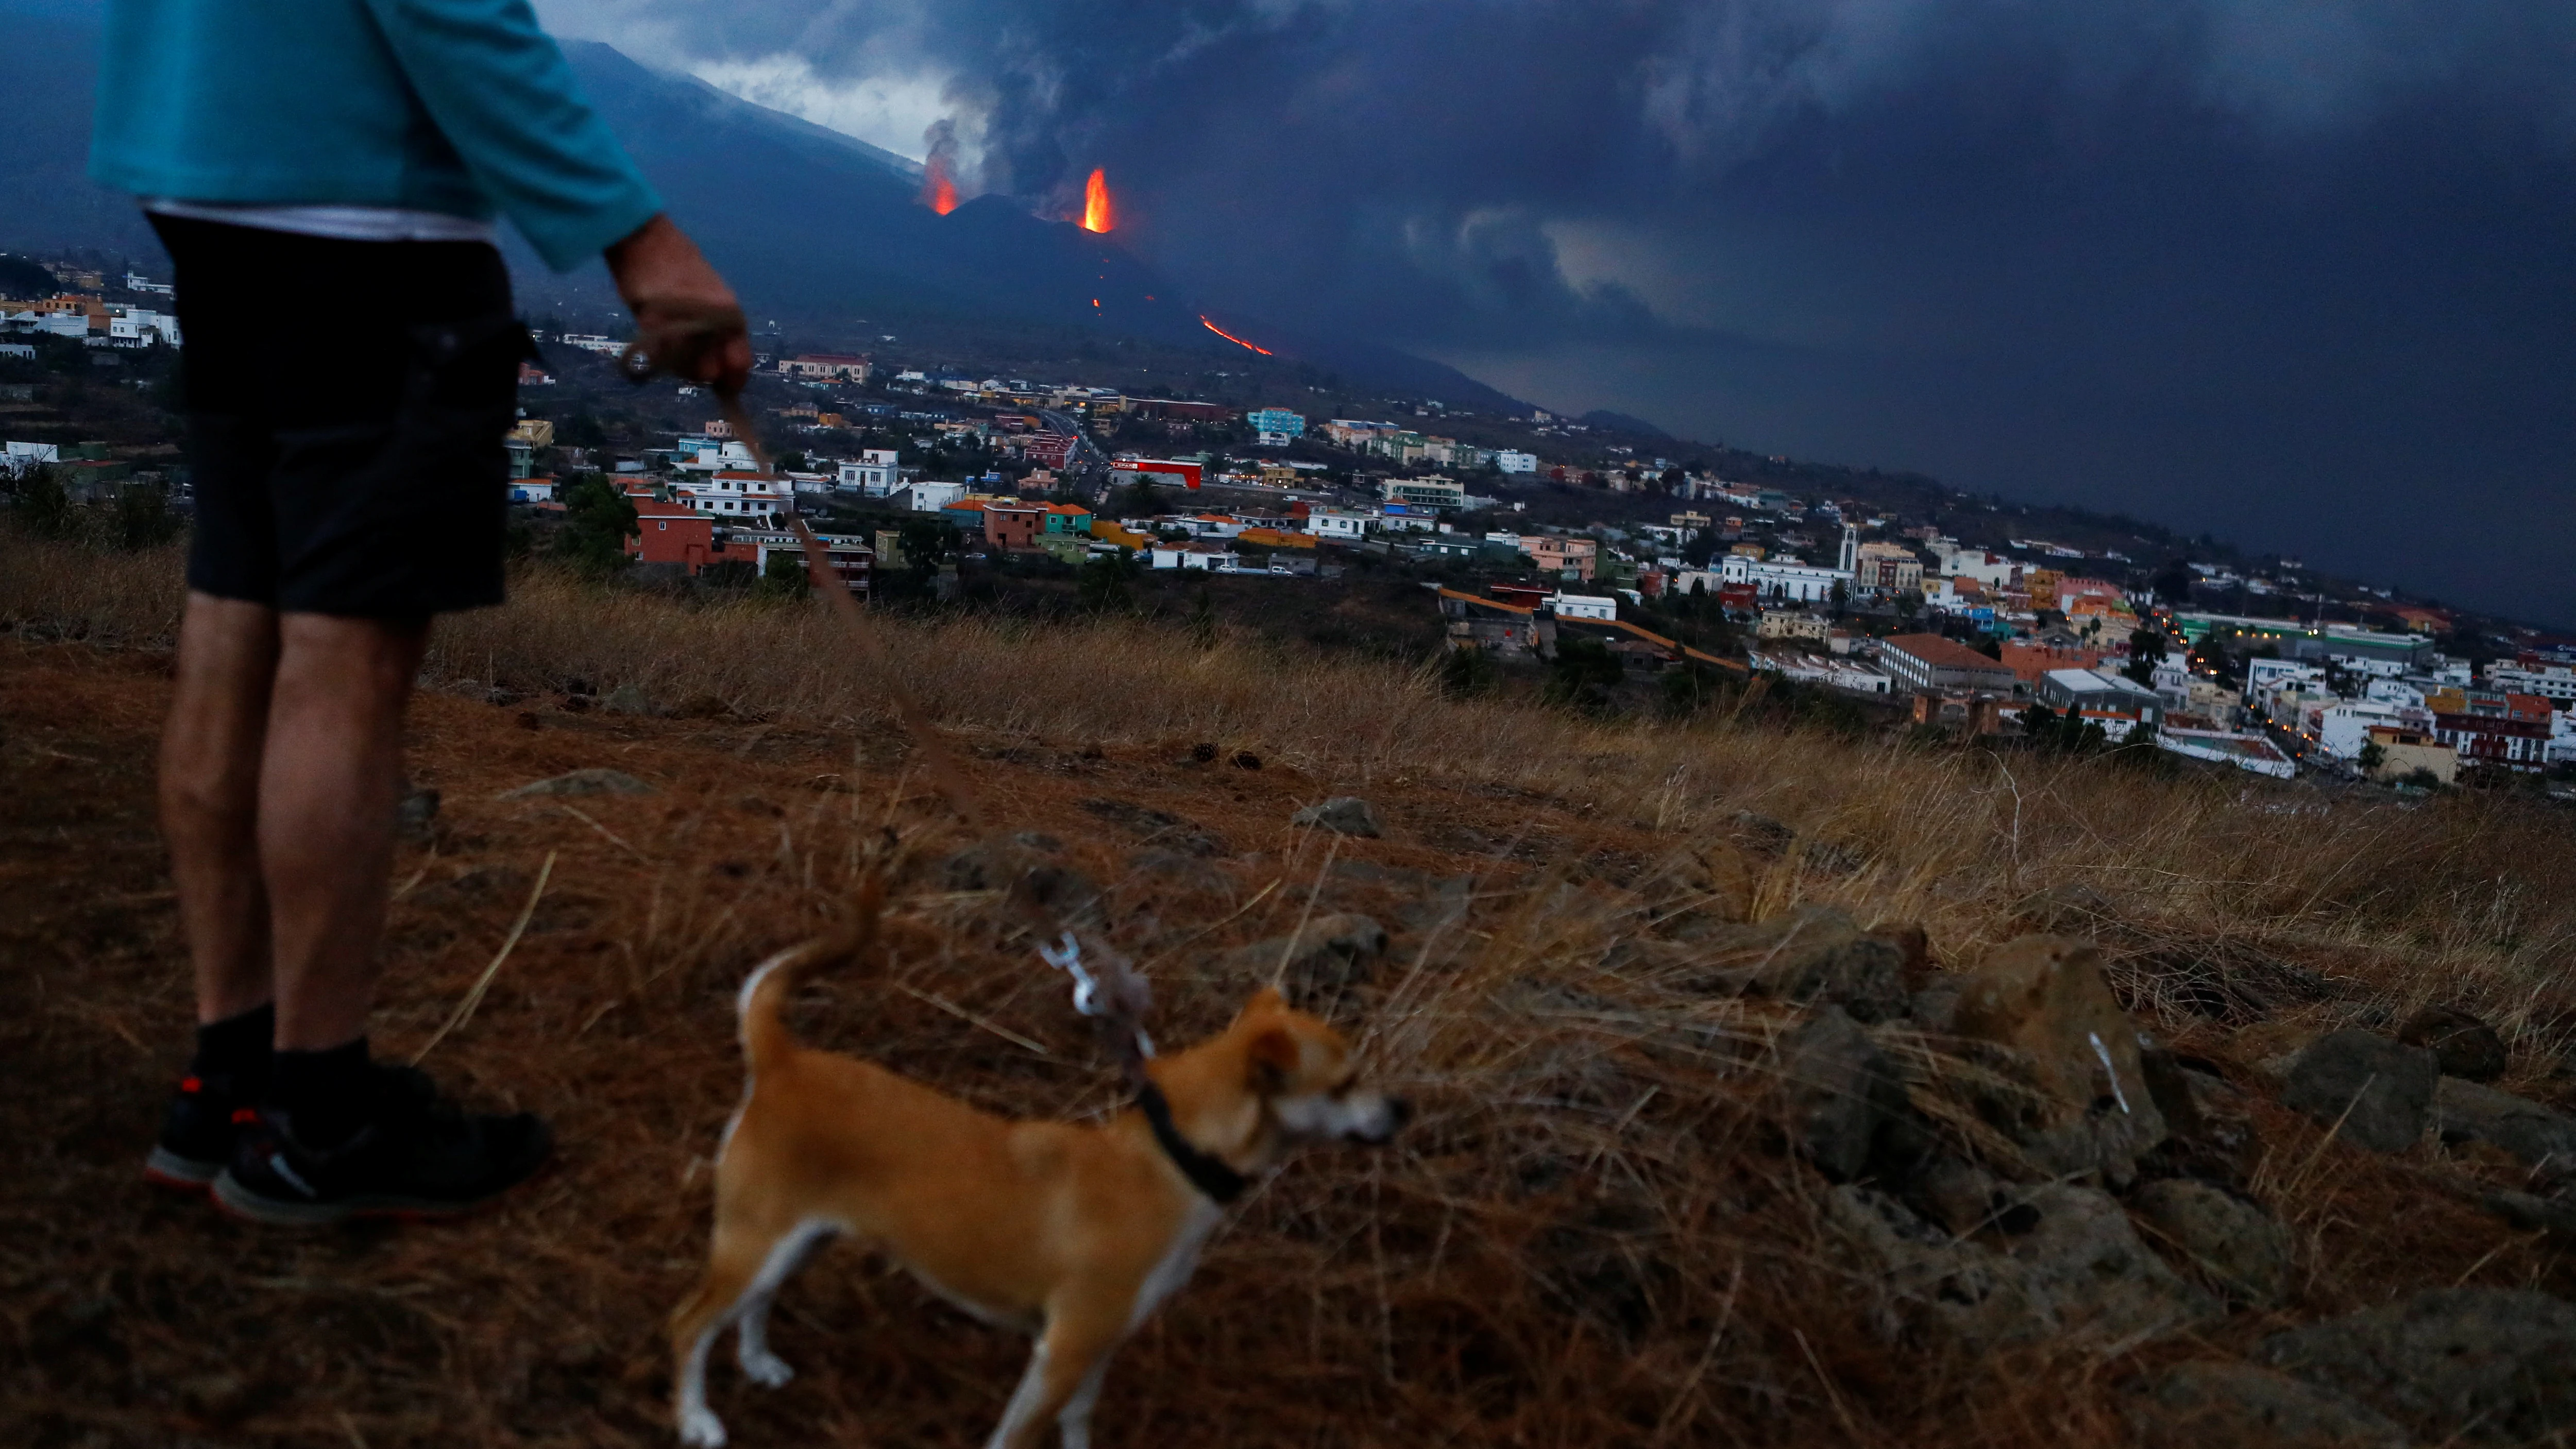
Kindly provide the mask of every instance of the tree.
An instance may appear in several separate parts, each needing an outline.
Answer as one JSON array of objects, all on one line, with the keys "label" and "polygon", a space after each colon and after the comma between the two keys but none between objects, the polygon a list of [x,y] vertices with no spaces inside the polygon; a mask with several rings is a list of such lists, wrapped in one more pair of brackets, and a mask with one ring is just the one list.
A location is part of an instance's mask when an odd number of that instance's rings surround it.
[{"label": "tree", "polygon": [[771,554],[760,576],[753,584],[754,597],[768,599],[803,599],[811,593],[811,578],[801,552],[782,549]]},{"label": "tree", "polygon": [[65,538],[76,528],[78,516],[56,471],[51,467],[39,465],[28,469],[17,478],[13,491],[12,515],[22,527],[40,538]]},{"label": "tree", "polygon": [[2122,672],[2131,680],[2142,685],[2152,685],[2154,669],[2167,658],[2167,645],[2165,637],[2160,631],[2142,628],[2132,631],[2129,642],[2129,663]]},{"label": "tree", "polygon": [[1211,599],[1203,586],[1186,621],[1186,627],[1195,645],[1202,650],[1212,650],[1220,640],[1220,620]]},{"label": "tree", "polygon": [[2357,763],[2362,774],[2366,777],[2376,776],[2385,765],[2387,756],[2386,748],[2377,741],[2371,741],[2363,746],[2359,754]]},{"label": "tree", "polygon": [[2185,607],[2191,602],[2192,589],[2196,576],[2185,560],[2178,558],[2169,562],[2155,574],[2151,582],[2152,590],[2170,606],[2178,608]]},{"label": "tree", "polygon": [[552,555],[592,578],[606,577],[624,569],[629,561],[623,541],[641,532],[633,502],[598,473],[579,474],[564,492],[565,517],[552,542]]},{"label": "tree", "polygon": [[949,524],[932,517],[907,517],[897,526],[898,546],[908,567],[920,570],[935,570],[938,565],[954,557],[957,534]]}]

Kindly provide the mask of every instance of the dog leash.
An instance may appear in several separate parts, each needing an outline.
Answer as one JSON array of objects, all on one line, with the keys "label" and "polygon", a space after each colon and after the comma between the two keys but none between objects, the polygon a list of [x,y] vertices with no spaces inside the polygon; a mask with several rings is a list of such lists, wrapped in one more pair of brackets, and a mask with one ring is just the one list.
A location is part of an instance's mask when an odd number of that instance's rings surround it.
[{"label": "dog leash", "polygon": [[[1179,1134],[1161,1092],[1143,1069],[1155,1048],[1142,1023],[1151,1006],[1150,986],[1123,955],[1101,943],[1094,946],[1092,966],[1083,961],[1083,941],[1040,899],[1015,880],[1005,897],[1036,926],[1040,959],[1072,980],[1075,1010],[1093,1023],[1096,1038],[1136,1092],[1159,1142],[1196,1186],[1221,1202],[1242,1191],[1242,1179],[1222,1163],[1199,1152]],[[984,812],[951,753],[930,725],[880,635],[829,562],[829,553],[794,506],[791,484],[789,517],[800,546],[809,581],[859,644],[867,667],[886,687],[900,727],[922,760],[934,788],[980,838],[986,833]],[[722,337],[745,329],[739,308],[664,307],[663,314],[620,353],[619,367],[630,382],[640,384],[661,371],[694,376],[696,362]],[[750,452],[760,476],[774,484],[781,481],[741,401],[739,390],[718,384],[713,389],[726,424]],[[1227,1177],[1235,1180],[1230,1191],[1219,1193]]]}]

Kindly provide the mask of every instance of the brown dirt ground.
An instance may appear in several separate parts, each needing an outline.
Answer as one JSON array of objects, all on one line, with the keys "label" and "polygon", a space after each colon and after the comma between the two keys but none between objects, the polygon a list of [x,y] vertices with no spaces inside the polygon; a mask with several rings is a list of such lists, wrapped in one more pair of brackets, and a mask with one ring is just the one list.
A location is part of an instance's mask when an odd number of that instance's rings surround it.
[{"label": "brown dirt ground", "polygon": [[[0,982],[0,1057],[11,1064],[10,1138],[26,1155],[0,1192],[0,1232],[37,1252],[9,1255],[0,1329],[24,1349],[0,1374],[0,1440],[32,1444],[667,1443],[660,1319],[691,1282],[704,1241],[706,1154],[740,1087],[730,997],[747,965],[826,919],[854,837],[876,831],[903,772],[886,747],[856,767],[846,738],[756,723],[607,717],[542,698],[504,708],[426,692],[413,709],[411,777],[444,794],[434,847],[402,849],[375,1040],[379,1055],[409,1057],[492,960],[550,852],[557,860],[540,908],[476,1014],[428,1063],[471,1102],[549,1113],[562,1143],[557,1168],[502,1209],[460,1227],[366,1228],[308,1238],[254,1230],[140,1182],[136,1167],[188,1045],[190,995],[152,799],[152,748],[167,697],[167,654],[0,640],[0,937],[12,968]],[[1149,943],[1167,1037],[1218,1025],[1236,997],[1178,964],[1291,926],[1312,891],[1322,845],[1299,846],[1287,815],[1326,792],[1287,768],[1186,763],[1189,742],[1086,759],[1079,742],[970,746],[997,827],[1055,834]],[[749,1397],[719,1368],[717,1400],[739,1442],[979,1443],[1018,1374],[1023,1350],[893,1277],[833,1256],[782,1304],[779,1339],[802,1373],[783,1394]],[[1026,970],[923,976],[929,994],[1049,1048],[1045,1059],[883,982],[826,982],[805,1030],[998,1108],[1061,1116],[1106,1105],[1111,1087],[1054,980],[1021,951]],[[1336,843],[1339,856],[1443,875],[1496,868],[1495,856],[1571,853],[1610,873],[1633,868],[1650,842],[1570,806],[1507,794],[1464,800],[1387,779],[1369,793],[1399,826],[1386,841]],[[1156,1361],[1204,1343],[1210,1328],[1180,1308],[1127,1347],[1100,1417],[1113,1442],[1150,1443],[1195,1371]],[[1232,851],[1205,890],[1156,887],[1123,871],[1141,837],[1080,805],[1104,797],[1164,810],[1219,833]],[[502,790],[592,764],[624,769],[660,787],[651,797],[502,802]],[[1326,1414],[1330,1387],[1287,1369],[1221,1397],[1301,1399]],[[1257,1270],[1256,1231],[1239,1226],[1202,1271],[1200,1287]],[[949,846],[966,838],[915,787],[891,818]],[[1338,879],[1313,908],[1371,909],[1393,924],[1402,899]],[[1248,1327],[1248,1351],[1325,1311],[1320,1289],[1273,1324]]]},{"label": "brown dirt ground", "polygon": [[[906,910],[945,932],[938,955],[817,983],[799,1029],[1002,1111],[1069,1116],[1109,1105],[1113,1092],[1057,982],[995,924],[989,900],[946,892],[927,865],[966,840],[890,742],[738,719],[635,719],[426,693],[415,708],[412,775],[445,797],[433,842],[403,849],[375,1041],[382,1055],[408,1058],[486,970],[552,855],[544,896],[477,1013],[428,1062],[469,1101],[548,1112],[563,1144],[555,1171],[494,1213],[466,1224],[283,1236],[142,1186],[137,1167],[187,1044],[189,993],[152,806],[152,743],[167,696],[167,654],[0,638],[0,1048],[12,1165],[0,1195],[0,1443],[42,1446],[669,1444],[661,1318],[693,1281],[706,1234],[706,1158],[741,1086],[730,999],[750,963],[842,914],[861,847],[897,834]],[[1810,1181],[1769,1154],[1715,1054],[1651,1034],[1610,1040],[1607,974],[1545,983],[1496,951],[1486,1001],[1447,1007],[1449,1061],[1483,1050],[1489,1082],[1530,1081],[1529,1100],[1468,1101],[1441,1080],[1399,1081],[1426,1109],[1408,1150],[1298,1164],[1248,1202],[1191,1285],[1121,1353],[1098,1418],[1104,1444],[2126,1443],[2115,1400],[2134,1369],[2044,1347],[1971,1364],[1873,1338],[1857,1295],[1814,1253]],[[996,828],[1054,834],[1067,861],[1107,887],[1115,939],[1140,956],[1159,993],[1159,1035],[1185,1041],[1219,1024],[1251,983],[1221,950],[1288,930],[1304,909],[1363,909],[1398,930],[1397,958],[1433,960],[1444,937],[1421,925],[1419,879],[1323,877],[1324,843],[1288,829],[1291,808],[1332,792],[1289,769],[1185,763],[1186,740],[1099,750],[1092,741],[960,737]],[[737,1443],[980,1444],[1019,1373],[1025,1349],[852,1254],[830,1253],[788,1287],[772,1338],[800,1375],[778,1394],[745,1386],[722,1348],[710,1390]],[[2422,1287],[2472,1281],[2576,1295],[2576,1255],[2424,1187],[2424,1161],[2367,1158],[2261,1101],[2263,1141],[2291,1175],[2308,1279],[2287,1311],[2245,1314],[2135,1358],[2242,1353],[2262,1332]],[[1471,940],[1543,934],[1564,891],[1607,893],[1673,844],[1564,798],[1392,777],[1368,783],[1389,838],[1330,843],[1339,858],[1429,877],[1475,876]],[[1198,879],[1135,871],[1140,836],[1086,799],[1160,809],[1225,841]],[[507,802],[507,788],[603,764],[655,783],[655,795]],[[2225,1041],[2177,1041],[2226,1061]]]}]

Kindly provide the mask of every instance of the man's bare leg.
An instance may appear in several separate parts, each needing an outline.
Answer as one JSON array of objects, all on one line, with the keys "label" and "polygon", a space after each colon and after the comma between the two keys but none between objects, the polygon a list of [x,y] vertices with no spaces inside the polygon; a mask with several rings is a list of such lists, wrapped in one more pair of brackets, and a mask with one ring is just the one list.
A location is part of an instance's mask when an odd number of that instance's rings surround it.
[{"label": "man's bare leg", "polygon": [[403,715],[427,639],[427,625],[287,612],[279,617],[280,645],[258,789],[257,842],[270,913],[277,1004],[276,1045],[280,1051],[314,1051],[346,1045],[363,1035],[374,988],[402,776],[401,749]]},{"label": "man's bare leg", "polygon": [[256,831],[262,757],[278,653],[278,615],[267,606],[190,592],[182,624],[174,698],[160,752],[160,806],[195,983],[198,1023],[206,1025],[254,1010],[272,998],[267,901],[261,879]]},{"label": "man's bare leg", "polygon": [[174,696],[161,747],[160,808],[194,980],[197,1024],[194,1050],[145,1167],[147,1179],[194,1191],[211,1184],[235,1152],[235,1113],[260,1101],[270,1082],[274,1028],[268,910],[256,843],[261,763],[278,650],[277,613],[266,606],[191,591],[183,617]]},{"label": "man's bare leg", "polygon": [[467,1114],[441,1102],[426,1080],[374,1066],[366,1037],[390,873],[404,712],[426,641],[427,626],[288,611],[280,616],[280,649],[260,777],[257,840],[270,913],[276,996],[275,1042],[269,1084],[254,1128],[211,1187],[217,1204],[252,1221],[315,1227],[360,1216],[437,1217],[470,1212],[533,1176],[551,1152],[551,1133],[534,1114]]}]

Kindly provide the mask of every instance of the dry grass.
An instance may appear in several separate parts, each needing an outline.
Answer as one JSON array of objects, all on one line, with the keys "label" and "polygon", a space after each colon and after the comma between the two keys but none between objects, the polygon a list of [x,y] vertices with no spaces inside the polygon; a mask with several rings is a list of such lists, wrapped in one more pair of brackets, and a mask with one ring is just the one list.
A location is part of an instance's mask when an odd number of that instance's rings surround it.
[{"label": "dry grass", "polygon": [[[2293,1308],[2103,1362],[2065,1345],[1972,1362],[1937,1343],[1873,1335],[1870,1293],[1821,1239],[1810,1203],[1822,1184],[1779,1156],[1765,1099],[1780,1008],[1707,994],[1614,948],[1695,902],[1679,860],[1752,809],[1849,851],[1849,868],[1762,867],[1756,911],[1818,901],[1924,926],[1950,965],[2018,932],[2038,892],[2092,889],[2123,992],[2162,1035],[2228,1064],[2259,993],[2296,967],[2326,989],[2270,1014],[2378,1024],[2433,998],[2487,1014],[2517,1048],[2515,1087],[2540,1092],[2575,1023],[2576,857],[2564,817],[2514,799],[2463,794],[2410,806],[2243,780],[1825,738],[1720,717],[1685,725],[1594,722],[1516,704],[1447,700],[1416,670],[1234,646],[1198,653],[1173,632],[1117,620],[1048,631],[975,617],[897,625],[889,641],[1007,827],[1046,829],[1109,894],[1112,935],[1146,962],[1170,1039],[1213,1028],[1251,984],[1221,953],[1337,906],[1413,923],[1373,983],[1337,1007],[1382,1073],[1427,1107],[1401,1150],[1311,1157],[1258,1193],[1183,1295],[1122,1354],[1099,1418],[1104,1443],[1292,1444],[2121,1443],[2115,1385],[2158,1357],[2240,1351],[2266,1326],[2457,1279],[2572,1290],[2570,1261],[2427,1186],[2475,1164],[2363,1158],[2265,1105],[2260,1192],[2303,1233],[2306,1282]],[[44,1368],[1,1379],[28,1442],[156,1442],[230,1414],[225,1443],[659,1443],[656,1319],[684,1290],[704,1240],[703,1158],[738,1085],[728,999],[751,959],[840,915],[862,857],[896,827],[902,910],[935,927],[938,951],[822,985],[801,1029],[1002,1110],[1052,1115],[1099,1109],[1110,1091],[1052,982],[983,898],[947,893],[928,866],[962,839],[909,777],[882,700],[818,610],[683,605],[530,575],[507,608],[442,623],[430,672],[538,695],[570,679],[722,700],[759,720],[611,721],[546,713],[541,731],[451,693],[424,698],[414,767],[449,793],[449,834],[397,908],[381,1040],[406,1050],[429,1038],[480,976],[552,851],[557,882],[479,1013],[431,1058],[444,1073],[557,1113],[569,1161],[548,1189],[479,1230],[304,1243],[238,1232],[181,1207],[92,1213],[22,1187],[0,1229],[44,1252],[7,1275]],[[774,1338],[803,1375],[778,1396],[718,1373],[715,1397],[742,1442],[977,1443],[1016,1373],[1018,1350],[872,1270],[829,1258],[788,1290]],[[21,711],[0,759],[66,823],[112,798],[122,840],[140,831],[139,765],[62,784],[36,749],[104,761],[145,739],[176,598],[169,558],[100,560],[0,539],[0,618],[88,644],[13,647],[0,686]],[[65,1186],[111,1197],[185,1011],[167,920],[110,926],[73,907],[21,923],[32,983],[7,1000],[55,1074],[100,1073],[98,1144],[57,1146]],[[1233,852],[1197,882],[1148,875],[1081,799],[1136,799],[1222,833]],[[491,798],[532,775],[601,762],[660,781],[662,796],[566,813]],[[1394,823],[1388,841],[1327,844],[1284,828],[1291,805],[1346,791],[1375,799]],[[152,1381],[218,1373],[231,1335],[257,1342],[254,1403],[209,1410]],[[1475,876],[1473,905],[1454,921],[1417,913],[1419,887],[1325,870],[1327,853],[1399,872]],[[85,1358],[77,1319],[94,1297],[155,1320]],[[1259,774],[1171,764],[1195,740],[1261,754]],[[1896,1027],[1887,1038],[1937,1077],[1943,1049]],[[120,857],[115,890],[156,890],[157,865]]]}]

